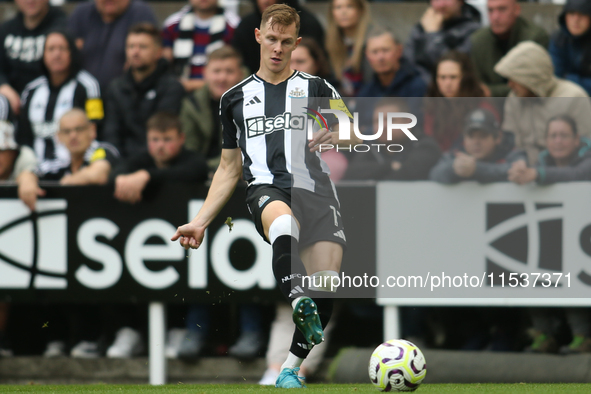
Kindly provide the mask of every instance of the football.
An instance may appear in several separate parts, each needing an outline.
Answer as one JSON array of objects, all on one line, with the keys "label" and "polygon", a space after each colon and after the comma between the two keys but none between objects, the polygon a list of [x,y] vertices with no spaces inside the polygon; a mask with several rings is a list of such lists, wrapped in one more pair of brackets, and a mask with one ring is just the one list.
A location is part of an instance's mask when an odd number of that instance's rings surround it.
[{"label": "football", "polygon": [[402,339],[394,339],[381,344],[374,351],[371,356],[369,364],[369,376],[372,383],[381,391],[412,391],[416,390],[426,376],[426,361],[421,351],[417,346],[410,342]]}]

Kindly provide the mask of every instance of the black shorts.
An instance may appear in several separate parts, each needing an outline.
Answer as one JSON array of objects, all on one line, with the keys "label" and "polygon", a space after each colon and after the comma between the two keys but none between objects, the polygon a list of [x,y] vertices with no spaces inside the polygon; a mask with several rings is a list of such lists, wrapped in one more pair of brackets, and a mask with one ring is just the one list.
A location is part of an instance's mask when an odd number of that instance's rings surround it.
[{"label": "black shorts", "polygon": [[289,189],[282,189],[272,185],[254,185],[247,188],[246,193],[246,202],[258,232],[266,242],[270,242],[265,238],[261,217],[264,208],[272,201],[282,201],[289,206],[300,225],[300,232],[299,243],[300,248],[311,245],[320,241],[332,241],[340,244],[346,249],[346,239],[340,211],[340,205],[336,198],[323,196],[303,189],[296,189],[294,193]]}]

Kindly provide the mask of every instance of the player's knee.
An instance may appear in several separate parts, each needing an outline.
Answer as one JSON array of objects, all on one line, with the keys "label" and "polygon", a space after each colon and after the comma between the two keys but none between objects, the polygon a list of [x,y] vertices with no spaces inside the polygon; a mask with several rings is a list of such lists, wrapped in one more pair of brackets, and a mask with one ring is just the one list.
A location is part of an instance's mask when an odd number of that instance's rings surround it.
[{"label": "player's knee", "polygon": [[308,286],[309,290],[324,292],[328,292],[335,293],[340,284],[340,280],[339,273],[333,270],[323,270],[312,274],[307,278],[309,279]]},{"label": "player's knee", "polygon": [[272,223],[269,228],[269,240],[271,244],[274,244],[278,237],[285,235],[295,238],[297,240],[299,240],[299,230],[297,226],[297,222],[293,216],[288,214],[284,214],[276,218]]}]

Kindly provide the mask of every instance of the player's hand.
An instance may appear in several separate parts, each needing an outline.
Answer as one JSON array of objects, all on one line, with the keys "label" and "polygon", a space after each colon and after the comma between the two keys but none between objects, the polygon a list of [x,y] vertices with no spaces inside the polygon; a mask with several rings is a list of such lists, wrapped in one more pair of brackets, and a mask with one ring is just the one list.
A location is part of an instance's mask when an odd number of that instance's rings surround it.
[{"label": "player's hand", "polygon": [[443,21],[443,14],[434,10],[431,6],[425,12],[421,18],[420,22],[423,28],[426,33],[431,33],[440,31],[442,27]]},{"label": "player's hand", "polygon": [[331,132],[327,129],[323,128],[313,134],[313,138],[310,140],[309,144],[310,152],[315,152],[320,150],[322,145],[328,145],[326,146],[322,147],[322,151],[330,150],[329,144],[330,145],[336,146],[338,139],[338,132]]},{"label": "player's hand", "polygon": [[199,248],[203,240],[205,232],[206,227],[201,227],[191,223],[189,223],[182,226],[178,226],[177,230],[171,239],[173,241],[179,240],[180,244],[187,250],[190,248],[195,249]]},{"label": "player's hand", "polygon": [[114,197],[123,202],[134,204],[142,200],[142,193],[145,187],[150,180],[150,176],[148,172],[144,170],[140,170],[134,173],[126,175],[120,175],[115,178],[115,188]]},{"label": "player's hand", "polygon": [[462,152],[457,152],[453,164],[454,171],[458,176],[462,177],[467,178],[471,177],[474,173],[476,169],[476,162],[475,158],[469,155]]}]

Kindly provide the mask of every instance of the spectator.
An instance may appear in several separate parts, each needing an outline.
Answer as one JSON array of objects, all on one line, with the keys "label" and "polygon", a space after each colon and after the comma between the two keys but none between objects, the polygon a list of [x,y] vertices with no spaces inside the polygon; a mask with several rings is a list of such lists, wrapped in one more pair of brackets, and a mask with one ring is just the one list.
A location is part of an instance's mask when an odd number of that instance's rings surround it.
[{"label": "spectator", "polygon": [[553,62],[555,75],[573,82],[581,86],[586,90],[587,94],[591,94],[591,1],[587,0],[568,0],[559,18],[560,29],[553,34],[549,47],[549,51]]},{"label": "spectator", "polygon": [[[32,149],[26,146],[19,146],[16,142],[14,136],[14,126],[12,120],[13,118],[9,103],[6,97],[0,94],[0,184],[8,182],[17,182],[19,198],[28,206],[33,210],[35,205],[30,203],[32,195],[35,191],[31,189],[31,184],[32,176],[37,166],[37,161],[34,153]],[[4,350],[10,350],[5,346],[6,344],[1,322],[0,323],[0,354]],[[8,314],[8,306],[6,306],[5,314]],[[2,304],[0,304],[0,309],[3,309]]]},{"label": "spectator", "polygon": [[155,26],[147,23],[141,23],[134,26],[129,30],[126,47],[126,55],[129,68],[125,74],[112,81],[106,94],[105,107],[104,140],[114,145],[123,157],[128,157],[145,149],[146,143],[146,134],[145,130],[146,122],[150,115],[162,111],[177,114],[179,113],[184,92],[182,85],[168,70],[168,62],[162,58],[162,50],[160,32]]},{"label": "spectator", "polygon": [[535,181],[539,184],[550,184],[559,182],[580,181],[591,180],[591,141],[588,137],[579,136],[576,123],[569,115],[559,115],[551,118],[548,123],[545,135],[546,143],[546,149],[539,154],[537,166],[528,168],[525,159],[514,163],[509,174],[512,182],[523,184]]},{"label": "spectator", "polygon": [[[263,10],[272,5],[280,2],[280,0],[253,0],[254,11],[243,18],[236,30],[233,39],[232,44],[241,55],[245,65],[249,70],[250,73],[254,73],[259,69],[260,63],[260,46],[256,41],[253,33],[255,29],[260,28]],[[321,47],[324,43],[324,31],[322,26],[316,17],[310,12],[299,4],[299,0],[285,0],[281,2],[290,6],[296,9],[300,16],[300,26],[299,35],[303,38],[310,38],[316,41]]]},{"label": "spectator", "polygon": [[95,0],[80,3],[69,17],[68,26],[75,36],[78,48],[82,51],[84,62],[84,68],[97,78],[103,91],[107,88],[111,81],[123,73],[126,60],[125,48],[127,35],[130,27],[141,22],[147,22],[157,25],[157,20],[151,8],[141,0]]},{"label": "spectator", "polygon": [[200,154],[188,151],[183,145],[186,139],[177,116],[163,112],[159,112],[149,118],[146,126],[147,130],[147,151],[136,154],[124,162],[115,179],[115,198],[123,202],[136,203],[142,200],[143,195],[149,188],[153,190],[166,181],[201,182],[207,179],[207,165]]},{"label": "spectator", "polygon": [[412,63],[418,67],[425,81],[429,82],[430,77],[440,57],[448,51],[455,50],[467,54],[470,50],[470,35],[480,27],[481,16],[477,9],[461,0],[430,0],[430,4],[419,22],[412,29],[404,51],[404,56]]},{"label": "spectator", "polygon": [[296,49],[292,52],[291,63],[291,69],[303,72],[326,79],[333,87],[338,88],[338,82],[332,74],[332,71],[325,53],[318,41],[309,37],[303,37]]},{"label": "spectator", "polygon": [[240,82],[244,78],[240,54],[230,46],[225,46],[212,52],[209,56],[204,71],[205,86],[192,93],[183,100],[180,118],[186,136],[185,147],[190,150],[198,152],[206,159],[211,176],[216,171],[220,159],[222,138],[221,127],[221,121],[219,117],[219,104],[221,96],[230,88]]},{"label": "spectator", "polygon": [[366,0],[331,0],[328,16],[328,25],[326,41],[326,46],[334,75],[341,85],[341,91],[344,96],[356,96],[364,81],[368,81],[371,77],[371,70],[364,57],[364,45],[370,22],[370,15],[369,6]]},{"label": "spectator", "polygon": [[471,55],[479,78],[487,87],[486,95],[494,97],[506,97],[510,91],[505,79],[494,71],[494,66],[506,53],[520,42],[531,40],[547,48],[549,38],[545,30],[520,16],[521,8],[517,0],[488,0],[487,4],[490,26],[484,27],[475,32],[471,37]]},{"label": "spectator", "polygon": [[464,124],[463,149],[456,152],[447,152],[435,167],[431,170],[430,179],[441,183],[448,184],[471,180],[477,181],[481,183],[502,182],[508,181],[508,171],[514,161],[527,159],[524,151],[514,151],[514,137],[512,133],[502,131],[494,114],[486,109],[477,109],[469,114]]},{"label": "spectator", "polygon": [[57,136],[58,120],[65,112],[73,108],[85,108],[88,118],[96,122],[103,118],[103,108],[98,81],[86,71],[82,69],[80,55],[75,45],[73,37],[65,31],[54,31],[48,34],[45,42],[42,69],[44,75],[34,80],[28,84],[22,96],[22,108],[18,124],[17,140],[19,144],[33,147],[38,160],[39,169],[42,173],[55,171],[70,162],[68,150],[59,141]]},{"label": "spectator", "polygon": [[42,47],[47,33],[55,28],[66,26],[66,15],[59,9],[49,5],[49,0],[39,0],[35,1],[23,0],[14,0],[19,11],[17,15],[0,26],[0,94],[6,96],[14,112],[18,114],[21,106],[20,101],[20,95],[27,84],[36,78],[42,75],[41,59],[43,55]]},{"label": "spectator", "polygon": [[446,152],[453,148],[459,148],[461,144],[462,127],[458,125],[458,119],[464,119],[469,112],[479,107],[483,107],[495,111],[490,104],[482,100],[476,100],[472,98],[484,96],[484,91],[475,73],[474,67],[468,55],[455,51],[450,51],[439,60],[433,73],[432,81],[430,85],[425,104],[425,112],[424,126],[425,134],[434,137],[442,151]]},{"label": "spectator", "polygon": [[426,94],[427,87],[418,70],[405,59],[402,56],[403,46],[398,41],[392,32],[388,30],[379,28],[374,28],[370,33],[366,42],[365,54],[371,67],[373,74],[371,82],[364,84],[357,97],[422,97]]},{"label": "spectator", "polygon": [[[345,179],[365,180],[369,179],[382,180],[427,180],[432,167],[436,164],[441,154],[436,142],[432,137],[421,136],[418,141],[411,141],[400,129],[393,129],[391,140],[387,139],[387,134],[384,129],[376,143],[382,145],[380,149],[372,149],[366,152],[355,152],[346,173]],[[384,98],[377,103],[373,112],[373,129],[378,130],[381,116],[383,126],[387,121],[387,113],[408,112],[408,107],[404,100],[398,99]],[[396,119],[392,122],[401,124],[408,123],[408,119]],[[398,144],[393,149],[386,149],[392,144]]]},{"label": "spectator", "polygon": [[[518,184],[526,184],[534,181],[538,184],[549,184],[574,181],[586,181],[591,180],[591,140],[579,135],[577,125],[574,119],[567,115],[563,114],[550,118],[547,124],[545,135],[547,149],[540,153],[537,165],[529,168],[524,160],[515,162],[509,172],[509,180]],[[534,329],[533,342],[525,351],[539,353],[553,353],[559,350],[562,354],[583,353],[591,353],[591,318],[588,308],[565,308],[566,318],[572,332],[573,337],[571,343],[559,348],[555,336],[555,323],[558,319],[558,311],[554,309],[540,308],[531,308],[530,313]]]},{"label": "spectator", "polygon": [[[516,137],[516,147],[527,152],[529,165],[535,164],[538,155],[545,147],[545,130],[548,119],[559,114],[569,114],[578,124],[585,125],[581,129],[581,136],[588,136],[590,131],[588,125],[591,125],[591,104],[585,90],[575,83],[555,77],[551,60],[547,51],[538,44],[528,41],[519,44],[510,51],[495,65],[495,72],[508,79],[508,84],[512,91],[505,103],[503,129],[514,133]],[[535,97],[546,98],[541,100],[524,99],[528,97]]]},{"label": "spectator", "polygon": [[200,88],[205,84],[203,77],[203,70],[207,60],[207,55],[216,49],[231,42],[236,27],[240,17],[219,7],[217,0],[190,0],[189,3],[178,12],[168,17],[165,22],[163,32],[164,57],[173,64],[174,71],[188,93]]},{"label": "spectator", "polygon": [[52,180],[59,181],[61,185],[102,185],[107,183],[110,171],[116,163],[119,157],[119,153],[111,144],[98,142],[96,138],[96,124],[91,122],[84,111],[78,108],[73,108],[62,115],[59,124],[58,138],[61,144],[68,150],[70,159],[68,163],[60,168],[54,168],[47,172],[37,172],[41,180]]}]

